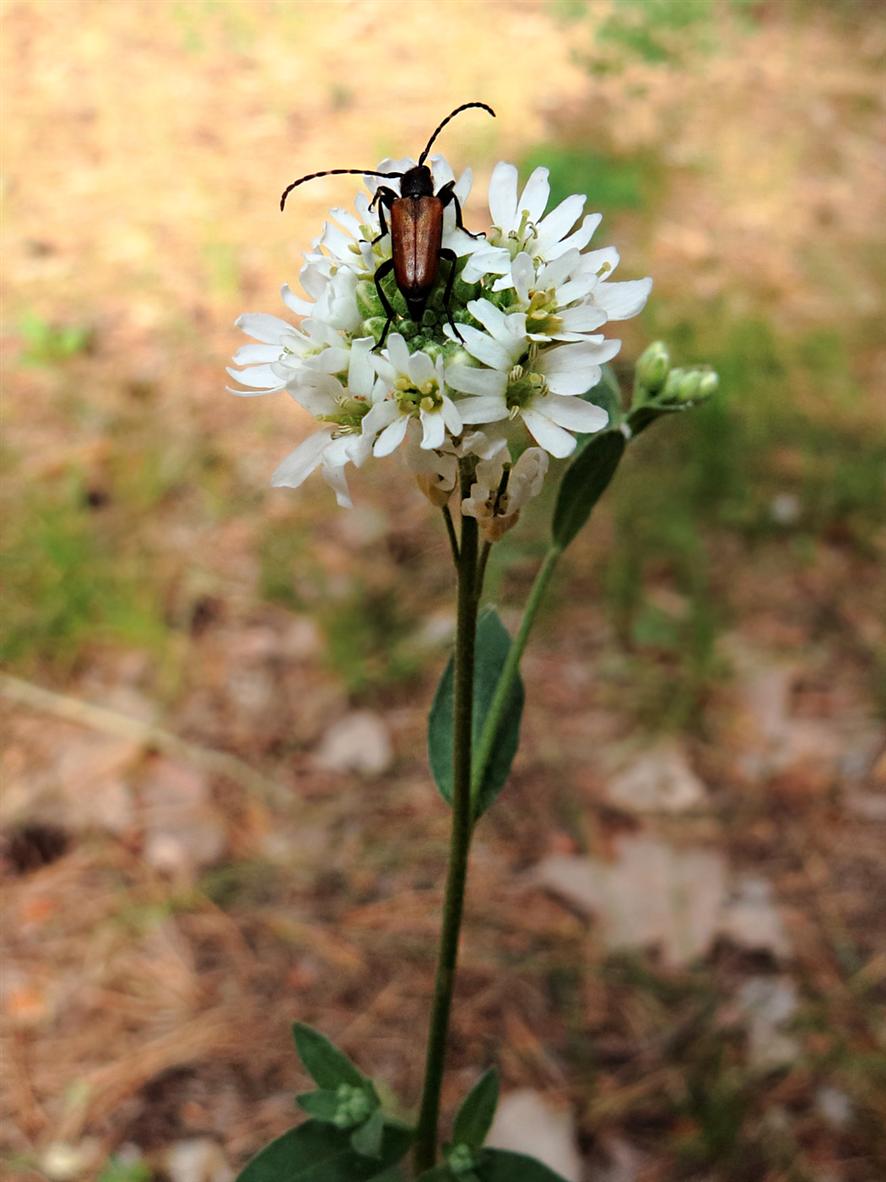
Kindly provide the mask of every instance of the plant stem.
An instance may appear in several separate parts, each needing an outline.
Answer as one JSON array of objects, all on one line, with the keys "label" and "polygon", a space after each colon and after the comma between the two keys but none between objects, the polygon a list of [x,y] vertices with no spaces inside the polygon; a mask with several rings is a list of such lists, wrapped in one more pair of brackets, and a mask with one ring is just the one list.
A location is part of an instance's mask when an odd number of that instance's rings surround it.
[{"label": "plant stem", "polygon": [[442,511],[447,531],[450,546],[454,563],[457,568],[459,561],[459,544],[455,529],[451,512],[448,505],[444,505]]},{"label": "plant stem", "polygon": [[427,1050],[424,1083],[414,1157],[416,1175],[432,1168],[436,1161],[437,1131],[447,1038],[454,985],[472,826],[471,780],[474,655],[478,604],[476,591],[478,535],[476,519],[463,516],[458,561],[457,624],[454,663],[453,775],[452,821],[447,881]]},{"label": "plant stem", "polygon": [[541,603],[562,551],[553,545],[547,552],[535,579],[525,606],[519,629],[510,648],[477,744],[472,780],[474,794],[478,791],[494,747],[495,740],[503,719],[512,685],[518,674],[520,662]]}]

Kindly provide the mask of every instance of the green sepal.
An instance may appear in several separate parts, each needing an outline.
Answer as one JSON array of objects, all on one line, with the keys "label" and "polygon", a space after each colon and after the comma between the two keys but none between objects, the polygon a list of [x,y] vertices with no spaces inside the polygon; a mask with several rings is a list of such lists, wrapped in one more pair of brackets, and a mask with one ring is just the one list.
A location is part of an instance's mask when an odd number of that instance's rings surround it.
[{"label": "green sepal", "polygon": [[398,1126],[385,1126],[379,1157],[375,1161],[355,1152],[350,1143],[350,1135],[312,1120],[285,1133],[261,1150],[246,1166],[237,1178],[237,1182],[401,1182],[402,1176],[394,1167],[403,1160],[413,1139],[412,1132]]},{"label": "green sepal", "polygon": [[337,1092],[331,1089],[322,1089],[296,1096],[296,1103],[312,1117],[321,1122],[332,1123],[340,1107],[340,1102]]},{"label": "green sepal", "polygon": [[[511,638],[494,609],[486,608],[480,613],[476,636],[472,732],[475,752],[511,643]],[[520,725],[525,695],[522,681],[518,676],[514,682],[492,752],[474,800],[474,818],[481,816],[493,802],[505,784],[518,746]],[[454,677],[453,662],[450,658],[437,689],[429,716],[428,749],[430,766],[437,787],[444,799],[451,804],[453,788],[453,735]]]},{"label": "green sepal", "polygon": [[607,429],[588,438],[565,472],[559,486],[552,524],[553,544],[561,550],[567,547],[586,523],[593,508],[609,484],[623,456],[626,444],[625,436],[620,429]]},{"label": "green sepal", "polygon": [[385,1127],[383,1114],[381,1108],[376,1108],[367,1120],[358,1128],[352,1132],[350,1140],[351,1145],[356,1152],[366,1157],[376,1159],[380,1157]]},{"label": "green sepal", "polygon": [[491,1067],[479,1078],[463,1101],[455,1117],[452,1137],[453,1143],[465,1144],[472,1149],[479,1149],[483,1144],[493,1120],[499,1097],[499,1075],[496,1067]]},{"label": "green sepal", "polygon": [[304,1023],[294,1023],[293,1033],[298,1053],[303,1065],[321,1089],[336,1089],[343,1083],[358,1087],[365,1087],[369,1081],[343,1052],[336,1048],[327,1037]]}]

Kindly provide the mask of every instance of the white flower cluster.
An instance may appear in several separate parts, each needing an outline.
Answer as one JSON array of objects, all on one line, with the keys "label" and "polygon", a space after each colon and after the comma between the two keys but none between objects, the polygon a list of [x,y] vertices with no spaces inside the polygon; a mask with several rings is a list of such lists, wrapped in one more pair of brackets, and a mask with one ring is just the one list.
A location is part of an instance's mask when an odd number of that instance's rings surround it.
[{"label": "white flower cluster", "polygon": [[[383,287],[398,316],[382,350],[376,348],[386,321],[374,282],[375,271],[391,256],[391,234],[381,236],[377,213],[363,193],[356,198],[356,214],[337,208],[308,255],[300,276],[306,299],[283,287],[283,301],[301,321],[297,326],[270,314],[241,315],[236,324],[256,342],[238,350],[230,373],[244,388],[231,391],[246,396],[285,390],[322,425],[279,465],[271,482],[295,488],[319,467],[343,507],[350,503],[344,468],[400,450],[427,494],[439,505],[447,502],[457,483],[460,458],[477,456],[476,481],[461,510],[475,517],[491,540],[541,486],[550,456],[565,457],[577,446],[574,432],[591,433],[606,426],[607,412],[580,397],[600,381],[602,364],[615,356],[621,343],[598,332],[607,322],[627,319],[643,309],[652,280],[611,282],[619,257],[614,248],[586,249],[602,217],[583,213],[586,197],[572,195],[545,214],[550,194],[547,169],[537,167],[518,196],[517,169],[501,162],[493,170],[488,196],[493,226],[478,240],[456,227],[454,202],[444,209],[443,247],[456,253],[456,271],[449,308],[443,306],[445,283],[438,281],[420,323],[412,321],[392,274]],[[439,156],[430,160],[436,188],[455,179],[449,165]],[[467,170],[455,184],[455,195],[464,203],[472,178]],[[415,162],[385,160],[378,171],[406,170]],[[511,447],[520,452],[528,432],[534,443],[511,468]],[[366,176],[372,194],[380,181]]]}]

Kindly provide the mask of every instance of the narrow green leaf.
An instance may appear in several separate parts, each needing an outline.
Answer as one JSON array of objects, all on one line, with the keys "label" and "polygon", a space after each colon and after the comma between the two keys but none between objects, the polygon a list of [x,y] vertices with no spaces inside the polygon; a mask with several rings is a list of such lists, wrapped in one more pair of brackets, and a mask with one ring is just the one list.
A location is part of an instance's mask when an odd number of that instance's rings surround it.
[{"label": "narrow green leaf", "polygon": [[482,1165],[478,1171],[482,1182],[566,1182],[561,1176],[537,1160],[524,1155],[496,1149],[484,1150]]},{"label": "narrow green leaf", "polygon": [[[477,625],[472,730],[475,749],[493,698],[511,643],[510,636],[494,609],[486,608],[481,613]],[[522,680],[518,677],[515,681],[475,803],[475,816],[479,817],[493,802],[505,784],[518,746],[520,725],[525,695]],[[429,761],[438,790],[447,802],[451,804],[453,787],[452,745],[453,737],[453,662],[451,658],[438,686],[430,713],[428,739]]]},{"label": "narrow green leaf", "polygon": [[473,1149],[479,1149],[483,1144],[493,1120],[499,1097],[499,1073],[494,1067],[487,1070],[475,1084],[461,1105],[455,1118],[452,1138],[454,1143],[462,1143]]},{"label": "narrow green leaf", "polygon": [[411,1132],[398,1128],[386,1126],[378,1160],[372,1160],[355,1152],[351,1146],[349,1135],[324,1124],[310,1121],[290,1130],[261,1150],[246,1166],[238,1177],[237,1182],[398,1182],[398,1173],[391,1169],[405,1157],[412,1140]]},{"label": "narrow green leaf", "polygon": [[295,1023],[293,1027],[294,1037],[299,1056],[303,1064],[317,1084],[323,1089],[335,1089],[344,1082],[353,1086],[362,1086],[367,1082],[365,1077],[344,1053],[334,1046],[326,1036],[303,1023]]},{"label": "narrow green leaf", "polygon": [[321,1089],[316,1091],[301,1094],[296,1097],[296,1102],[303,1110],[316,1119],[327,1123],[333,1121],[340,1105],[340,1101],[335,1090],[329,1089]]},{"label": "narrow green leaf", "polygon": [[384,1120],[382,1110],[377,1108],[364,1124],[354,1131],[351,1136],[351,1145],[357,1153],[367,1157],[376,1159],[380,1156],[384,1130]]},{"label": "narrow green leaf", "polygon": [[552,526],[553,543],[561,549],[569,545],[587,521],[594,506],[612,479],[625,450],[626,439],[620,430],[606,430],[590,437],[564,473],[558,491]]}]

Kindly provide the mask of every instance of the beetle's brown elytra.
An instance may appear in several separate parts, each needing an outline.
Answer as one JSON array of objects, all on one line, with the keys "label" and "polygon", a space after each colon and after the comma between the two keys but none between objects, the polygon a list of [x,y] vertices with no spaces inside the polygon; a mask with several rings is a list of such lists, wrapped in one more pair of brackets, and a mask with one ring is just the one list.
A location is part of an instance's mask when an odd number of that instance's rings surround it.
[{"label": "beetle's brown elytra", "polygon": [[451,313],[451,297],[457,262],[455,252],[442,246],[443,211],[450,202],[454,203],[457,227],[465,231],[460,203],[454,191],[455,181],[450,181],[434,194],[431,170],[425,163],[430,149],[443,128],[459,113],[470,108],[480,108],[495,117],[493,109],[483,102],[468,102],[454,109],[435,129],[414,167],[402,172],[382,172],[370,169],[334,169],[303,176],[288,186],[281,195],[280,208],[284,208],[289,193],[296,187],[310,180],[329,175],[368,175],[401,180],[399,193],[385,185],[378,186],[369,208],[378,204],[381,233],[375,242],[389,232],[384,210],[389,211],[392,256],[378,267],[374,276],[375,286],[387,319],[375,349],[381,349],[396,314],[382,286],[382,280],[393,271],[397,286],[403,295],[411,318],[419,323],[438,277],[440,260],[445,259],[450,265],[443,301],[447,318],[455,334],[462,339]]}]

